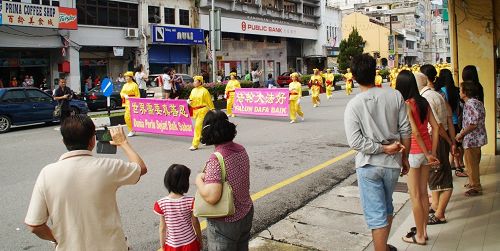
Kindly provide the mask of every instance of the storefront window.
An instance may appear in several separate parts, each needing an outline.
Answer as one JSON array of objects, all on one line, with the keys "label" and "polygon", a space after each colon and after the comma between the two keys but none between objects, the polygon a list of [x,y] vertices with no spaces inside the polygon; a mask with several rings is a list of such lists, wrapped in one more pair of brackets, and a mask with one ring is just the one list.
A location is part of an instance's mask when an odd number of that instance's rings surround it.
[{"label": "storefront window", "polygon": [[304,5],[303,8],[303,14],[310,15],[314,15],[314,7]]},{"label": "storefront window", "polygon": [[126,27],[138,27],[138,5],[136,4],[119,2],[104,0],[78,0],[76,2],[78,13],[78,24],[89,25],[109,26]]},{"label": "storefront window", "polygon": [[180,9],[179,12],[179,21],[180,25],[185,25],[189,26],[190,17],[189,16],[189,10],[184,10]]},{"label": "storefront window", "polygon": [[165,24],[175,24],[175,9],[173,8],[165,8],[164,11],[165,20]]}]

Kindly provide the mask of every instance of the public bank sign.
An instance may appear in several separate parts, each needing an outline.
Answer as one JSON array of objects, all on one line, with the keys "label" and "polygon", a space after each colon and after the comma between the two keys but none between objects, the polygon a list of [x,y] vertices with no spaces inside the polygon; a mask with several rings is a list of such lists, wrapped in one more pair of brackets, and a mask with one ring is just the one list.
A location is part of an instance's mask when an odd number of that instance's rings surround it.
[{"label": "public bank sign", "polygon": [[152,41],[154,43],[182,44],[186,45],[197,44],[204,44],[203,30],[201,29],[186,28],[180,27],[162,26],[152,25],[152,32],[153,36]]},{"label": "public bank sign", "polygon": [[15,2],[8,2],[0,0],[1,10],[0,16],[1,20],[0,24],[7,25],[21,26],[38,27],[60,29],[77,29],[77,9],[73,8],[69,8],[52,6],[30,4]]}]

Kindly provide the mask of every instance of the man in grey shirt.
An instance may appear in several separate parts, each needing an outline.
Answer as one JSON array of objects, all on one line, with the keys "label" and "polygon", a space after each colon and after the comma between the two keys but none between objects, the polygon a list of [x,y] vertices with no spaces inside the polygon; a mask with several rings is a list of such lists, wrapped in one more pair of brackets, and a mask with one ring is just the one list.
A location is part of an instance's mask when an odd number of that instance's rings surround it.
[{"label": "man in grey shirt", "polygon": [[392,195],[400,173],[406,174],[409,169],[408,156],[410,146],[411,128],[407,115],[405,103],[401,94],[391,88],[375,88],[376,62],[374,58],[367,53],[353,58],[351,64],[351,71],[355,80],[359,83],[361,92],[352,99],[347,105],[344,116],[346,136],[350,147],[357,151],[356,160],[356,169],[361,202],[363,207],[365,220],[372,233],[375,251],[396,250],[393,246],[387,244],[393,215]]}]

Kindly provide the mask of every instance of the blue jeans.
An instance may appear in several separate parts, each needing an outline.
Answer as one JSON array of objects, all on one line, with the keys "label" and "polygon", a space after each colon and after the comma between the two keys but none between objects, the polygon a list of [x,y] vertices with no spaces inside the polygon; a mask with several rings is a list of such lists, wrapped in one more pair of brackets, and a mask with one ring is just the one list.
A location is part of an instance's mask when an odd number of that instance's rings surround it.
[{"label": "blue jeans", "polygon": [[369,165],[365,165],[356,169],[360,193],[360,197],[364,213],[365,220],[370,230],[382,228],[388,225],[387,217],[393,215],[394,208],[392,204],[392,197],[400,172],[400,168],[388,168]]}]

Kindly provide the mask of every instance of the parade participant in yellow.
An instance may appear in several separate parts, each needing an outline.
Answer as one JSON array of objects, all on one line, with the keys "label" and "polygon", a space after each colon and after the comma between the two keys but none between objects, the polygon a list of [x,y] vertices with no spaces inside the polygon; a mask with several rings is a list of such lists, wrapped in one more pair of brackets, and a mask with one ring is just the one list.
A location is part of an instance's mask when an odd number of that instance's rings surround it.
[{"label": "parade participant in yellow", "polygon": [[312,94],[311,93],[312,99],[313,107],[318,107],[320,103],[320,97],[321,87],[323,87],[323,79],[318,69],[313,69],[314,75],[312,76],[311,77],[309,82]]},{"label": "parade participant in yellow", "polygon": [[324,77],[325,77],[326,91],[327,99],[331,99],[332,97],[332,92],[334,88],[334,75],[335,74],[331,73],[331,69],[327,69],[327,72]]},{"label": "parade participant in yellow", "polygon": [[290,119],[291,119],[290,123],[295,123],[296,121],[296,115],[298,114],[302,119],[303,122],[304,120],[304,114],[301,109],[300,102],[300,100],[302,96],[302,89],[301,84],[299,81],[299,74],[295,72],[290,75],[292,81],[289,85],[290,97]]},{"label": "parade participant in yellow", "polygon": [[347,72],[344,76],[346,83],[346,94],[349,95],[350,95],[352,91],[353,79],[352,72],[351,74],[350,68],[347,68]]},{"label": "parade participant in yellow", "polygon": [[395,89],[396,83],[397,73],[398,69],[397,68],[393,68],[391,71],[390,76],[390,84],[391,88]]},{"label": "parade participant in yellow", "polygon": [[382,87],[382,83],[383,81],[382,77],[379,73],[379,70],[376,70],[375,85],[375,86],[380,88]]},{"label": "parade participant in yellow", "polygon": [[140,93],[138,85],[133,81],[134,74],[130,71],[129,71],[124,74],[124,75],[126,82],[123,86],[121,90],[120,94],[122,101],[122,105],[125,109],[125,111],[124,118],[129,131],[128,136],[129,137],[135,136],[135,133],[132,128],[132,124],[130,114],[130,108],[129,110],[130,105],[129,98],[138,98],[140,97]]},{"label": "parade participant in yellow", "polygon": [[197,150],[200,142],[201,135],[203,122],[206,114],[209,110],[213,110],[214,106],[211,95],[205,87],[203,87],[203,76],[194,76],[194,87],[191,92],[189,97],[188,102],[193,112],[192,116],[195,120],[194,136],[192,142],[192,146],[188,149],[192,151]]},{"label": "parade participant in yellow", "polygon": [[232,108],[234,103],[235,91],[235,89],[240,88],[241,88],[240,83],[236,78],[236,72],[231,72],[230,74],[230,78],[231,78],[226,85],[225,92],[225,97],[227,100],[227,112],[226,112],[228,116],[235,117],[235,116],[232,112]]}]

